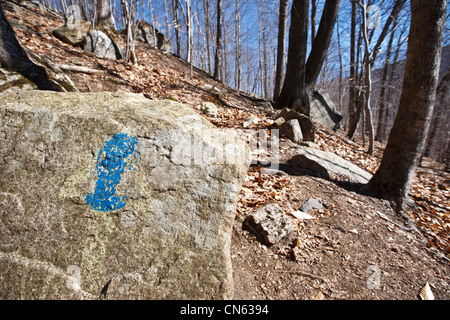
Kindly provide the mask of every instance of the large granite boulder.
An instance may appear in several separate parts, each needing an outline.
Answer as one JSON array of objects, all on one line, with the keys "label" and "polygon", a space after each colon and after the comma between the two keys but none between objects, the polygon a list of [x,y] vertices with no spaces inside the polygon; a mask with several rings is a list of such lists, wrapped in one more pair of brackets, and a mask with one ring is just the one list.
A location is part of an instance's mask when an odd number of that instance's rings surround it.
[{"label": "large granite boulder", "polygon": [[100,57],[107,58],[112,60],[121,59],[123,56],[123,50],[107,35],[103,32],[98,30],[93,30],[88,33],[83,42],[82,45],[83,50],[94,53]]},{"label": "large granite boulder", "polygon": [[40,91],[23,91],[18,93],[2,93],[0,99],[0,299],[212,299],[231,298],[233,293],[230,253],[231,234],[237,198],[250,161],[250,153],[246,144],[230,133],[219,129],[184,105],[169,100],[151,101],[141,95],[121,92],[113,93],[60,93]]}]

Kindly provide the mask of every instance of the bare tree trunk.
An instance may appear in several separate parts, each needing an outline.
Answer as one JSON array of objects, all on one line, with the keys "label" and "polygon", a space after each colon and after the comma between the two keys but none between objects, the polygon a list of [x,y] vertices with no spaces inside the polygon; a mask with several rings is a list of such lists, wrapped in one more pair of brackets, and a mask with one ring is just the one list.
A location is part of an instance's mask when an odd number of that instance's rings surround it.
[{"label": "bare tree trunk", "polygon": [[325,58],[326,58],[328,49],[333,33],[334,26],[338,15],[340,0],[327,0],[324,7],[318,31],[311,49],[311,51],[306,64],[305,83],[307,89],[312,90],[320,74]]},{"label": "bare tree trunk", "polygon": [[186,0],[186,13],[187,11],[186,18],[187,39],[187,57],[186,61],[190,64],[192,64],[192,57],[193,37],[192,16],[191,4],[190,0]]},{"label": "bare tree trunk", "polygon": [[[384,26],[376,44],[372,50],[373,54],[371,65],[373,67],[378,53],[379,53],[382,44],[389,30],[391,24],[398,15],[405,4],[406,0],[396,0],[394,4],[393,8]],[[358,99],[356,95],[354,95],[355,101],[349,101],[349,107],[354,105],[353,114],[351,110],[350,116],[348,136],[351,140],[354,138],[358,125],[361,113],[361,107],[358,103]],[[369,36],[369,44],[371,41],[371,39],[374,33]],[[355,0],[355,6],[357,1]],[[353,6],[352,11],[353,13]],[[349,97],[352,98],[352,96]]]},{"label": "bare tree trunk", "polygon": [[236,0],[235,3],[236,7],[235,16],[235,88],[240,91],[241,83],[241,39],[240,22],[239,1],[240,0]]},{"label": "bare tree trunk", "polygon": [[277,101],[277,107],[280,108],[288,107],[298,111],[309,116],[309,100],[306,92],[305,79],[305,75],[307,51],[308,27],[309,7],[309,0],[294,0],[292,5],[291,16],[291,24],[289,32],[289,40],[288,57],[285,80],[279,97]]},{"label": "bare tree trunk", "polygon": [[217,24],[216,47],[215,58],[214,75],[214,79],[221,82],[223,81],[222,58],[223,60],[223,47],[222,26],[223,22],[221,21],[223,20],[222,15],[222,0],[217,0]]},{"label": "bare tree trunk", "polygon": [[363,110],[363,106],[364,102],[362,90],[363,68],[363,64],[361,64],[361,69],[362,70],[358,71],[359,62],[360,58],[360,49],[362,45],[362,26],[359,33],[357,45],[355,65],[355,72],[354,77],[355,75],[354,86],[355,86],[354,93],[354,99],[353,103],[354,107],[353,113],[349,120],[349,125],[348,138],[353,140],[356,134]]},{"label": "bare tree trunk", "polygon": [[0,64],[6,68],[18,72],[28,79],[35,83],[40,90],[47,90],[58,91],[53,84],[49,81],[47,73],[44,68],[37,65],[30,60],[27,54],[18,41],[15,33],[8,22],[4,13],[2,6],[0,4]]},{"label": "bare tree trunk", "polygon": [[[450,96],[450,65],[446,72],[440,82],[437,88],[437,96],[438,100],[435,106],[430,127],[430,131],[426,140],[426,145],[424,149],[423,156],[431,156],[432,147],[437,137],[438,130],[442,123],[448,123],[448,103]],[[444,145],[446,141],[440,140],[440,146]]]},{"label": "bare tree trunk", "polygon": [[133,1],[131,0],[129,7],[127,0],[121,0],[122,10],[122,14],[125,19],[127,33],[126,36],[126,44],[124,62],[130,62],[136,65],[137,61],[135,54],[134,38],[132,30],[134,11]]},{"label": "bare tree trunk", "polygon": [[[350,45],[350,71],[349,88],[349,92],[348,111],[349,117],[348,122],[350,126],[355,122],[356,114],[356,103],[355,105],[356,97],[356,12],[357,14],[356,0],[351,0],[352,4],[351,22]],[[350,135],[350,129],[349,132],[348,138],[354,139]]]},{"label": "bare tree trunk", "polygon": [[[372,156],[374,152],[374,133],[372,115],[371,108],[372,82],[371,74],[373,54],[370,50],[370,45],[368,37],[367,12],[367,5],[366,0],[362,0],[363,16],[363,28],[365,47],[365,56],[364,60],[365,64],[365,111],[367,128],[369,132],[369,148],[368,153]],[[364,130],[365,128],[363,125],[363,136],[365,139],[365,134]]]},{"label": "bare tree trunk", "polygon": [[311,45],[313,44],[315,39],[316,33],[316,25],[317,7],[317,0],[311,0]]},{"label": "bare tree trunk", "polygon": [[210,27],[209,10],[209,0],[204,0],[205,20],[205,24],[206,44],[207,60],[208,72],[211,76],[212,72],[211,53],[210,46],[211,38],[212,40]]},{"label": "bare tree trunk", "polygon": [[180,28],[180,24],[178,11],[179,7],[179,0],[172,0],[173,15],[174,19],[175,28],[176,48],[176,55],[181,58],[181,37],[180,32],[181,34]]},{"label": "bare tree trunk", "polygon": [[273,98],[276,102],[280,94],[283,83],[285,72],[286,48],[286,36],[287,22],[288,4],[288,0],[280,0],[279,15],[278,38],[277,56],[277,60],[275,80],[275,84]]},{"label": "bare tree trunk", "polygon": [[418,162],[422,152],[432,116],[436,93],[441,56],[447,4],[447,0],[437,0],[432,2],[420,0],[411,0],[411,23],[402,94],[396,119],[389,138],[380,167],[369,183],[370,187],[378,191],[380,195],[395,201],[399,212],[403,212]]},{"label": "bare tree trunk", "polygon": [[337,38],[338,46],[339,66],[339,97],[338,95],[339,103],[339,112],[342,113],[342,100],[343,92],[342,94],[343,86],[343,64],[342,57],[341,44],[340,35],[339,20],[338,18],[336,22],[337,24]]},{"label": "bare tree trunk", "polygon": [[394,67],[392,66],[391,55],[393,42],[397,23],[397,19],[394,19],[393,29],[390,36],[387,48],[385,64],[382,75],[379,102],[377,127],[375,140],[382,142],[384,139],[384,134],[383,130],[384,126],[383,122],[384,116],[387,106],[386,100],[387,83],[387,79],[389,67]]}]

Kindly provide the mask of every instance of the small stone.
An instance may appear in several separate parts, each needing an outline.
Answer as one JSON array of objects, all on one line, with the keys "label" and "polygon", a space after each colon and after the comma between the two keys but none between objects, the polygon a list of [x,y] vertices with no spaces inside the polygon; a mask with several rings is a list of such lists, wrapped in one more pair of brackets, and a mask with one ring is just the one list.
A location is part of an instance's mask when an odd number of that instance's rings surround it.
[{"label": "small stone", "polygon": [[218,110],[217,106],[213,103],[209,102],[204,102],[202,108],[203,106],[203,110],[204,114],[205,114],[212,117],[217,117],[218,115]]},{"label": "small stone", "polygon": [[294,230],[293,224],[278,204],[271,203],[261,208],[260,208],[250,215],[244,220],[244,224],[266,245],[269,246],[275,244],[284,238],[290,235]]},{"label": "small stone", "polygon": [[284,136],[290,140],[295,143],[301,143],[303,139],[303,135],[300,126],[299,121],[296,119],[292,119],[283,123],[279,128],[280,132],[280,136]]},{"label": "small stone", "polygon": [[301,207],[300,210],[304,212],[308,212],[309,210],[316,209],[322,209],[323,207],[322,203],[318,200],[313,198],[311,198],[305,202]]},{"label": "small stone", "polygon": [[305,220],[309,220],[314,219],[316,218],[302,211],[295,211],[291,213],[291,214],[298,219]]}]

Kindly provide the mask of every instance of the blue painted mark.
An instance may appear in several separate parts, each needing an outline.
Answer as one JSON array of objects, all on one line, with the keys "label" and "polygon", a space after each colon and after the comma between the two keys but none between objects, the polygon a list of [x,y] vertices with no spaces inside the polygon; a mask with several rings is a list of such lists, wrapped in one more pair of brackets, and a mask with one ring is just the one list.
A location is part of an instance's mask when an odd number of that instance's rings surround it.
[{"label": "blue painted mark", "polygon": [[117,210],[125,206],[126,196],[121,197],[116,195],[116,188],[120,182],[122,174],[126,168],[132,169],[132,160],[129,159],[134,152],[137,141],[137,137],[127,135],[123,133],[113,135],[113,137],[105,143],[104,147],[100,151],[97,159],[96,170],[98,178],[96,185],[95,191],[86,196],[86,201],[94,210],[101,211],[110,211]]}]

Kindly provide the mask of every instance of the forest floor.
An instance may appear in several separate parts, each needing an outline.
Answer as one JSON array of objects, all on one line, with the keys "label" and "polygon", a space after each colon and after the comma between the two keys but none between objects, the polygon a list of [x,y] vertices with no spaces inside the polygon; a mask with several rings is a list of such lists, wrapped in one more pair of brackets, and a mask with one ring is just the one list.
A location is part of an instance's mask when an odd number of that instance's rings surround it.
[{"label": "forest floor", "polygon": [[[250,167],[239,197],[231,246],[235,290],[234,299],[417,299],[420,290],[428,281],[436,299],[450,300],[450,175],[428,158],[418,170],[410,195],[417,206],[410,213],[420,233],[405,231],[402,222],[387,202],[367,194],[362,187],[351,183],[338,176],[324,179],[290,165],[288,161],[295,153],[297,145],[285,139],[280,139],[279,172],[272,174],[262,173],[259,166]],[[56,63],[76,65],[104,71],[96,74],[68,73],[80,92],[99,91],[126,91],[144,94],[149,99],[174,99],[190,107],[219,127],[238,130],[247,142],[249,133],[259,128],[269,132],[276,113],[265,108],[265,102],[216,82],[207,73],[191,67],[179,58],[136,41],[137,66],[100,58],[79,48],[65,44],[53,37],[49,31],[62,25],[62,19],[51,13],[43,14],[36,9],[24,7],[26,15],[7,11],[7,18],[17,22],[14,28],[21,43],[31,51]],[[296,230],[288,240],[270,247],[261,244],[254,235],[243,227],[244,218],[257,208],[271,202],[278,203],[291,218]],[[320,127],[315,136],[319,149],[333,152],[372,173],[376,171],[382,156],[383,146],[378,143],[374,157],[368,156],[360,141],[353,142],[345,138],[344,134]],[[314,220],[300,220],[289,215],[310,198],[319,199],[325,206],[312,212]],[[219,117],[210,118],[202,113],[202,103],[208,101],[219,104]],[[245,129],[242,123],[252,117],[255,121]]]}]

